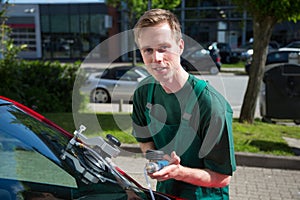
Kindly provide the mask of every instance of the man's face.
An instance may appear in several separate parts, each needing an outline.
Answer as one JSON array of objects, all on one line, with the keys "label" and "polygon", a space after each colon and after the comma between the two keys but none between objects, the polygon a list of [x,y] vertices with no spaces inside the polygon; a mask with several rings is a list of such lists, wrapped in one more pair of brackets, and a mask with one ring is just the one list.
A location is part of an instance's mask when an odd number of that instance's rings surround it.
[{"label": "man's face", "polygon": [[145,28],[141,30],[139,39],[138,40],[141,53],[145,64],[149,73],[153,75],[156,80],[160,82],[164,82],[167,81],[176,75],[176,73],[181,66],[180,63],[180,56],[183,50],[184,45],[183,40],[176,41],[175,37],[172,32],[168,23],[162,23],[153,27]]}]

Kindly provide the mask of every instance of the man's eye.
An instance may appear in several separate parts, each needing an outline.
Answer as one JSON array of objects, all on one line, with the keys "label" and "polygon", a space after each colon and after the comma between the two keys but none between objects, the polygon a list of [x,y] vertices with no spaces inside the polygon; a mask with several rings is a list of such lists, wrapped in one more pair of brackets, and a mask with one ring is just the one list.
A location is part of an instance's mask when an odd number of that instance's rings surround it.
[{"label": "man's eye", "polygon": [[161,46],[158,50],[158,52],[162,53],[163,52],[167,51],[168,46]]},{"label": "man's eye", "polygon": [[145,49],[144,48],[144,53],[149,54],[151,54],[153,51],[153,49],[149,48]]}]

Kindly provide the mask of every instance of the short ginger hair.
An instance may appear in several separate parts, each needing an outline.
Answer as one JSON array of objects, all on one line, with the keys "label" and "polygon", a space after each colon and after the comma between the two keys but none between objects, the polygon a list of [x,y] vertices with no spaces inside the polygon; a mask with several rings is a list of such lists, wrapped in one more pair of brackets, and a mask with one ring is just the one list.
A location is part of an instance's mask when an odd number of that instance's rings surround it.
[{"label": "short ginger hair", "polygon": [[134,28],[134,35],[136,44],[139,46],[138,40],[141,32],[142,28],[145,28],[152,27],[159,24],[167,22],[169,25],[175,37],[176,41],[178,41],[182,38],[181,29],[180,23],[177,17],[171,12],[167,10],[161,9],[153,9],[146,11],[140,18]]}]

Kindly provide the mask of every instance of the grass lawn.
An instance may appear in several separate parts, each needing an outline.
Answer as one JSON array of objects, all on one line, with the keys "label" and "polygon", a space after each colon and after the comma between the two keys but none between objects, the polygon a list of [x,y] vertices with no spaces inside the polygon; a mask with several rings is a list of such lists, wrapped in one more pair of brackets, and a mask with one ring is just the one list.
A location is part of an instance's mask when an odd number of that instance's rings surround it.
[{"label": "grass lawn", "polygon": [[[236,152],[246,152],[266,154],[279,155],[287,156],[288,155],[294,155],[293,153],[283,138],[283,137],[287,137],[300,139],[300,127],[296,126],[290,126],[264,123],[257,119],[254,124],[240,124],[237,119],[234,119],[233,125],[233,129],[235,149]],[[123,114],[99,113],[97,116],[98,121],[103,131],[97,130],[88,130],[84,133],[89,137],[102,136],[103,138],[107,134],[111,134],[118,138],[123,143],[137,143],[131,134],[131,130],[132,130],[130,117],[124,113]],[[71,133],[73,133],[75,129],[72,113],[47,113],[43,115],[48,118],[63,128]],[[118,124],[114,121],[115,117],[118,117]],[[122,131],[119,127],[120,120],[121,122]],[[88,121],[83,124],[88,126]]]},{"label": "grass lawn", "polygon": [[222,67],[220,68],[245,68],[245,61],[238,61],[240,62],[230,64],[222,63]]}]

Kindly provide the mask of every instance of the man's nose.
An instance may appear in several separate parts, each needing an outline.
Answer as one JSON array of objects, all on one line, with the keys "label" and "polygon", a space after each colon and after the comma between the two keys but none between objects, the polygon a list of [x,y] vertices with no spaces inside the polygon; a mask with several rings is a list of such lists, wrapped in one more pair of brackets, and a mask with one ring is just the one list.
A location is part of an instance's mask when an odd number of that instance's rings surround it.
[{"label": "man's nose", "polygon": [[153,61],[155,62],[159,62],[163,60],[163,53],[158,51],[154,51],[153,56]]}]

